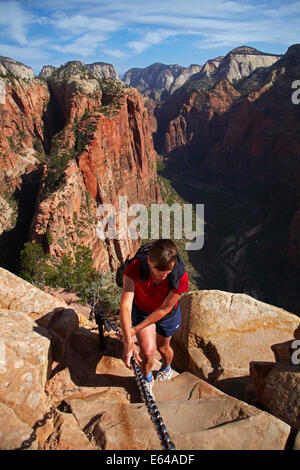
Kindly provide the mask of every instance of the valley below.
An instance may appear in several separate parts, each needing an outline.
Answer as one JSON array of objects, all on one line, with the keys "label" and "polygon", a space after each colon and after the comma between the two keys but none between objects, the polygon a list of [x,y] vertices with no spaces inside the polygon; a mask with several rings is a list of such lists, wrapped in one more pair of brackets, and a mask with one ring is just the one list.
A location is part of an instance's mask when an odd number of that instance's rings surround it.
[{"label": "valley below", "polygon": [[205,227],[204,244],[201,250],[188,250],[188,258],[196,273],[193,280],[198,289],[221,290],[234,293],[244,293],[264,302],[281,307],[297,315],[300,298],[298,291],[300,276],[300,269],[288,261],[287,255],[289,232],[289,227],[292,215],[278,193],[259,193],[255,191],[242,191],[228,186],[201,181],[201,176],[195,174],[179,162],[170,158],[166,160],[165,168],[158,173],[169,180],[171,185],[181,198],[189,204],[204,204],[204,217]]}]

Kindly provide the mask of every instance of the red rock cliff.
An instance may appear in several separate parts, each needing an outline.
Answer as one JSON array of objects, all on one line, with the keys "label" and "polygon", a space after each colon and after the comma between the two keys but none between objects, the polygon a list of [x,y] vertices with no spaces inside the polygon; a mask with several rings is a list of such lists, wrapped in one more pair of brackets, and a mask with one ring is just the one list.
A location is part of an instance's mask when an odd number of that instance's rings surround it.
[{"label": "red rock cliff", "polygon": [[176,155],[194,168],[204,181],[229,183],[243,189],[255,186],[261,190],[270,191],[276,186],[289,210],[296,212],[291,227],[289,254],[292,261],[300,260],[299,220],[300,198],[299,180],[300,176],[300,106],[293,104],[291,97],[293,92],[292,83],[300,78],[300,45],[291,46],[283,57],[270,67],[258,70],[238,83],[231,84],[226,79],[206,86],[201,83],[196,83],[170,98],[162,107],[158,114],[158,127],[161,132],[160,140],[164,152],[169,156]]},{"label": "red rock cliff", "polygon": [[[43,154],[43,131],[44,127],[43,116],[48,104],[50,96],[46,83],[28,76],[22,79],[21,72],[18,77],[7,73],[2,65],[1,85],[2,97],[0,107],[0,234],[0,257],[2,265],[12,270],[16,269],[16,261],[17,255],[22,246],[34,208],[35,200],[39,185],[42,169],[41,158]],[[22,71],[25,66],[20,66]]]},{"label": "red rock cliff", "polygon": [[64,174],[64,184],[50,194],[44,184],[40,194],[36,212],[32,222],[30,238],[39,242],[44,239],[47,233],[51,233],[50,253],[60,257],[65,253],[73,253],[78,245],[89,246],[93,253],[95,267],[102,271],[116,267],[119,261],[124,260],[136,250],[139,244],[138,240],[122,239],[101,241],[97,236],[96,229],[99,218],[97,206],[103,203],[113,204],[118,214],[119,196],[126,196],[128,206],[137,203],[148,205],[160,201],[156,170],[156,153],[154,149],[147,111],[144,106],[143,99],[137,90],[129,88],[123,89],[118,93],[99,90],[97,81],[84,81],[75,82],[51,82],[50,86],[55,99],[66,123],[62,131],[56,135],[52,144],[52,151],[61,154],[67,153],[71,156]]}]

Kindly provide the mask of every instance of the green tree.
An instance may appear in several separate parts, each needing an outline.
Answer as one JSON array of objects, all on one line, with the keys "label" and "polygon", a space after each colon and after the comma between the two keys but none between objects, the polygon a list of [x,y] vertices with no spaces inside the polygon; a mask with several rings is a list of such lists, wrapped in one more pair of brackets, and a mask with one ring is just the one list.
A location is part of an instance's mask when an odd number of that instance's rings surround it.
[{"label": "green tree", "polygon": [[19,275],[26,280],[35,284],[40,285],[44,283],[46,256],[40,243],[28,242],[24,244],[24,248],[20,254],[20,266],[21,266]]}]

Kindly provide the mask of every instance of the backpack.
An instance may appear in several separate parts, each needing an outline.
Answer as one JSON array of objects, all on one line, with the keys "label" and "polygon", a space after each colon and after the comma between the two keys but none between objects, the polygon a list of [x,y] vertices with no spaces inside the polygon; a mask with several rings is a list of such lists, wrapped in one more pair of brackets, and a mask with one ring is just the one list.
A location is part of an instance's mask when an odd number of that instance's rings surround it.
[{"label": "backpack", "polygon": [[[149,271],[149,267],[147,259],[147,254],[153,243],[149,242],[140,247],[132,258],[128,259],[117,269],[116,276],[116,282],[119,288],[123,288],[123,279],[124,273],[126,266],[136,259],[140,259],[140,270],[141,272],[139,282],[144,282],[148,277]],[[168,276],[169,285],[170,289],[177,289],[181,278],[185,272],[185,268],[183,263],[178,254],[174,267],[172,271]]]}]

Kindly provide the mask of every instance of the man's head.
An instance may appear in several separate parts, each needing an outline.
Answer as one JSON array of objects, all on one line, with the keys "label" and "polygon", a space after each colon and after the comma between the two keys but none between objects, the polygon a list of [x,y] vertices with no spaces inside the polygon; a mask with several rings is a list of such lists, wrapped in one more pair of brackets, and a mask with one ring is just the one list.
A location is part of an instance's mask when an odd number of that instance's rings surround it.
[{"label": "man's head", "polygon": [[175,244],[172,240],[168,239],[160,239],[155,241],[151,247],[148,252],[148,263],[152,272],[157,279],[162,280],[167,277],[167,275],[171,273],[174,267],[176,261],[177,253],[177,248]]}]

